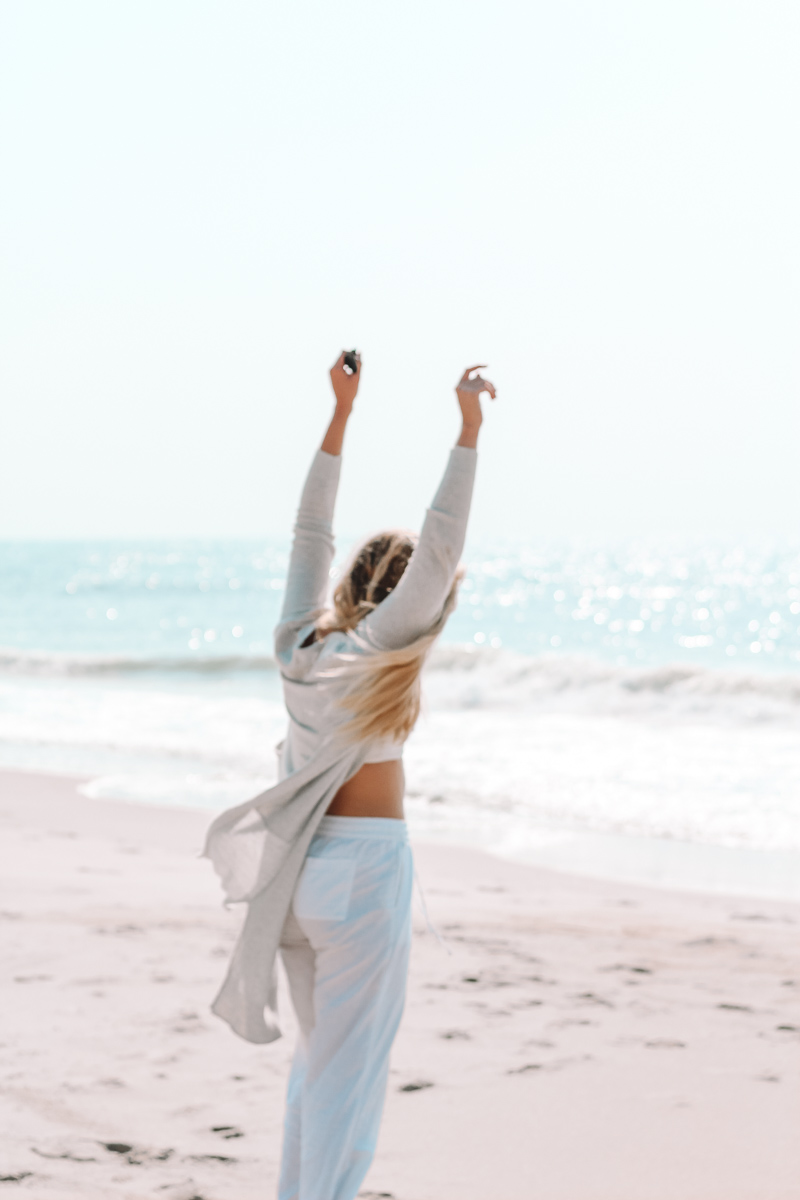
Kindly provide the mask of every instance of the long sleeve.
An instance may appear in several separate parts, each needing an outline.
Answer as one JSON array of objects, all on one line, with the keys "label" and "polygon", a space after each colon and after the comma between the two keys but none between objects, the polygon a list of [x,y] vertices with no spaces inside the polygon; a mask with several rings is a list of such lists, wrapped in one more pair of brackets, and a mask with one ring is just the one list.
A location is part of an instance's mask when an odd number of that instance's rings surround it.
[{"label": "long sleeve", "polygon": [[283,604],[276,636],[283,625],[300,621],[318,611],[325,604],[334,549],[332,521],[340,474],[341,456],[333,456],[321,450],[314,456],[302,493],[296,521]]},{"label": "long sleeve", "polygon": [[477,451],[456,445],[451,452],[446,470],[424,522],[416,549],[397,587],[361,625],[368,641],[378,649],[399,649],[420,637],[431,627],[440,613],[452,585],[464,545],[477,461]]}]

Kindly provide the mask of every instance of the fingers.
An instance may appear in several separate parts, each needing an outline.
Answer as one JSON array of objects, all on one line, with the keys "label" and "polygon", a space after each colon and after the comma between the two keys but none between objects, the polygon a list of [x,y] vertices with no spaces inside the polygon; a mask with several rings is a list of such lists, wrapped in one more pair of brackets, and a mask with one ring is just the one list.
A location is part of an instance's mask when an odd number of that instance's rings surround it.
[{"label": "fingers", "polygon": [[466,369],[463,374],[459,382],[462,383],[469,380],[468,378],[472,371],[474,371],[482,369],[486,369],[487,364],[477,364]]},{"label": "fingers", "polygon": [[457,390],[466,390],[471,391],[489,389],[494,390],[494,385],[489,381],[483,378],[480,374],[476,374],[473,378],[462,378],[457,386]]},{"label": "fingers", "polygon": [[485,391],[489,394],[493,401],[496,397],[496,390],[493,384],[478,374],[473,378],[460,381],[456,388],[457,393],[461,394],[464,393],[478,396]]},{"label": "fingers", "polygon": [[493,401],[496,397],[496,390],[493,384],[479,375],[471,382],[475,383],[479,383],[482,391],[487,391]]},{"label": "fingers", "polygon": [[345,360],[354,355],[357,365],[354,374],[360,374],[362,359],[360,352],[354,350],[350,351],[343,350],[335,363],[331,368],[331,373],[337,370],[341,371],[347,374],[351,373],[349,363]]}]

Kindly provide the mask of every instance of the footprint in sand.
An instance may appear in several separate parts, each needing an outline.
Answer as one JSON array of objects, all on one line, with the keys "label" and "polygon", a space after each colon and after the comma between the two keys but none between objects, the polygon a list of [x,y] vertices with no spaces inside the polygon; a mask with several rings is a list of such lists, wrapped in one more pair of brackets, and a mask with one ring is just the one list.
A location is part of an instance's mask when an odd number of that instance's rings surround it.
[{"label": "footprint in sand", "polygon": [[596,1025],[597,1022],[586,1019],[562,1019],[550,1023],[550,1028],[566,1028],[574,1026],[589,1026]]},{"label": "footprint in sand", "polygon": [[703,948],[715,946],[739,945],[739,939],[731,937],[723,937],[707,936],[686,941],[682,943],[685,947],[694,948]]},{"label": "footprint in sand", "polygon": [[211,1127],[211,1131],[220,1135],[223,1139],[228,1140],[239,1138],[245,1136],[244,1132],[235,1126],[224,1125]]},{"label": "footprint in sand", "polygon": [[575,1001],[596,1006],[601,1006],[611,1008],[616,1006],[610,1001],[592,992],[583,992],[572,997]]},{"label": "footprint in sand", "polygon": [[557,1071],[571,1065],[591,1061],[591,1055],[585,1055],[559,1059],[555,1059],[545,1063],[529,1063],[517,1068],[510,1069],[505,1073],[510,1074],[521,1074],[537,1072]]},{"label": "footprint in sand", "polygon": [[618,964],[620,963],[598,968],[600,972],[609,972],[620,971],[643,975],[649,975],[653,973],[652,969],[638,965]]},{"label": "footprint in sand", "polygon": [[98,1143],[90,1139],[76,1138],[66,1141],[57,1139],[35,1146],[31,1147],[32,1152],[42,1158],[54,1160],[65,1160],[82,1163],[95,1162],[100,1161],[98,1154]]},{"label": "footprint in sand", "polygon": [[199,1154],[197,1155],[189,1155],[188,1160],[195,1162],[216,1162],[230,1164],[238,1162],[236,1157],[212,1154]]},{"label": "footprint in sand", "polygon": [[192,1034],[197,1033],[202,1033],[207,1031],[207,1027],[202,1021],[198,1013],[191,1011],[182,1011],[179,1016],[175,1024],[170,1027],[172,1032],[181,1034],[188,1033]]},{"label": "footprint in sand", "polygon": [[95,927],[93,931],[99,935],[114,936],[126,936],[132,934],[143,934],[145,931],[143,927],[130,923],[107,927],[103,926]]},{"label": "footprint in sand", "polygon": [[165,1162],[171,1158],[175,1152],[172,1148],[168,1148],[156,1151],[122,1142],[112,1142],[108,1143],[99,1143],[105,1150],[122,1158],[130,1165],[143,1165],[154,1162]]},{"label": "footprint in sand", "polygon": [[[178,1190],[170,1190],[168,1194],[168,1200],[209,1200],[209,1198],[202,1195],[195,1190],[195,1186],[191,1181],[188,1184],[178,1185]],[[167,1200],[166,1194],[164,1199]]]}]

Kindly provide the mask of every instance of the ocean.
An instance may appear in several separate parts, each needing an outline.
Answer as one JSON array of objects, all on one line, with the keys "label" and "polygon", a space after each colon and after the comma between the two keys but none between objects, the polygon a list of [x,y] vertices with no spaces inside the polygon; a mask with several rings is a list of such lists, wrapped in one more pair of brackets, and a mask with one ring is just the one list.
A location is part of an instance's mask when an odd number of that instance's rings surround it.
[{"label": "ocean", "polygon": [[[546,865],[629,878],[800,897],[800,545],[536,543],[468,546],[461,601],[425,673],[425,709],[406,751],[409,826],[417,836],[468,842]],[[289,543],[273,541],[9,542],[0,544],[0,766],[82,775],[89,796],[220,809],[260,791],[276,779],[275,747],[285,723],[270,637],[281,605]]]}]

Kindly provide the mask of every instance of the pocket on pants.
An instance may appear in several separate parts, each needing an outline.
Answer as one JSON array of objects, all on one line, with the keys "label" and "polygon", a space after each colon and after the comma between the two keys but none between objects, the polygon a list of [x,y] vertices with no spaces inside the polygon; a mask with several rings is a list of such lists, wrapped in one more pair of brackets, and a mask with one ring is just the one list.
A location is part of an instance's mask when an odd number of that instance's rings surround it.
[{"label": "pocket on pants", "polygon": [[304,863],[293,898],[292,907],[297,919],[340,921],[346,918],[350,901],[356,866],[356,859],[343,859],[308,857]]}]

